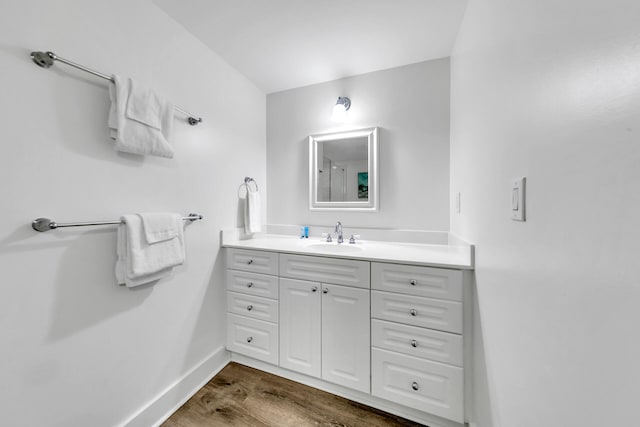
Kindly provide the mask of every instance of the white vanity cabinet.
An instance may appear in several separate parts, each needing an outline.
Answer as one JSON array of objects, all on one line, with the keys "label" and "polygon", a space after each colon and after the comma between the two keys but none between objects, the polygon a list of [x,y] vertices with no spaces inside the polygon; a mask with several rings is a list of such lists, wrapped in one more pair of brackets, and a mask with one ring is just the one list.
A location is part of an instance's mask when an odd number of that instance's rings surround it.
[{"label": "white vanity cabinet", "polygon": [[369,260],[253,249],[227,248],[227,348],[243,363],[301,382],[309,381],[317,387],[422,423],[447,427],[460,427],[465,421],[465,390],[470,390],[470,380],[464,369],[469,362],[470,344],[463,339],[470,327],[469,304],[469,275],[456,268],[437,268],[373,258]]},{"label": "white vanity cabinet", "polygon": [[459,422],[464,422],[463,326],[463,280],[461,271],[424,267],[382,263],[372,263],[372,395]]},{"label": "white vanity cabinet", "polygon": [[[321,378],[327,381],[366,393],[370,393],[370,312],[369,263],[365,261],[346,260],[327,258],[280,254],[280,367]],[[327,281],[347,283],[351,286],[336,284]]]},{"label": "white vanity cabinet", "polygon": [[227,290],[227,349],[231,351],[274,364],[278,363],[279,306],[278,295],[278,254],[271,252],[246,250],[242,249],[227,249],[226,256],[227,278],[226,282]]}]

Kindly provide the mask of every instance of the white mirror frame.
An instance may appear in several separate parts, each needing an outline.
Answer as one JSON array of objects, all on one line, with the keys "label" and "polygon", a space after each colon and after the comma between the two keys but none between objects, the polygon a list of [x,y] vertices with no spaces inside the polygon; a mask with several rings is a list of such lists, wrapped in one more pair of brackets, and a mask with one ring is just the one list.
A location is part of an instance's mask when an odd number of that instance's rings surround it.
[{"label": "white mirror frame", "polygon": [[[313,211],[366,211],[373,212],[378,210],[379,189],[378,156],[378,127],[332,133],[313,135],[309,136],[309,208]],[[368,197],[368,201],[327,202],[318,201],[318,143],[326,141],[330,141],[354,138],[368,137],[368,173],[369,180]]]}]

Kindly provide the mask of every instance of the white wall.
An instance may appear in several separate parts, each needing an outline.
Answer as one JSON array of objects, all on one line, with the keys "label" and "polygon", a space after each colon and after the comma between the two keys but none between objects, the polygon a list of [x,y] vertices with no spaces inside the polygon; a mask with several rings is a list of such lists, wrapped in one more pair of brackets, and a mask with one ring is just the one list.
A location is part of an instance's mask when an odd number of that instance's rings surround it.
[{"label": "white wall", "polygon": [[[433,230],[449,230],[449,59],[440,59],[271,94],[267,95],[267,119],[268,219],[271,224],[329,225],[340,219],[346,228],[358,231],[357,227],[372,227]],[[349,127],[380,127],[380,209],[377,213],[333,212],[310,211],[308,207],[308,147],[307,138],[310,134],[325,133]],[[339,127],[328,119],[338,96],[348,96],[352,102],[349,123]]]},{"label": "white wall", "polygon": [[[588,427],[637,425],[637,400],[640,395],[640,341],[638,337],[640,290],[637,267],[640,250],[640,166],[639,132],[640,124],[640,34],[637,29],[640,3],[635,0],[585,1],[530,0],[526,1],[487,0],[470,2],[452,60],[452,193],[462,192],[462,214],[451,213],[452,232],[476,244],[476,276],[479,311],[475,338],[477,425],[484,427]],[[510,180],[522,176],[527,176],[527,222],[510,221]]]},{"label": "white wall", "polygon": [[[113,426],[123,422],[177,380],[224,345],[224,298],[222,261],[219,252],[219,229],[237,226],[237,188],[246,174],[265,181],[265,96],[148,0],[128,1],[36,1],[3,3],[0,15],[0,34],[2,153],[0,157],[0,200],[2,211],[0,226],[0,345],[2,349],[0,368],[0,425],[15,426]],[[115,153],[109,142],[106,121],[109,104],[106,82],[59,63],[47,71],[34,65],[29,57],[30,50],[52,50],[59,55],[104,72],[133,76],[162,92],[186,109],[205,118],[202,124],[193,128],[177,117],[174,160]],[[60,222],[117,219],[121,214],[142,211],[200,212],[205,218],[186,229],[187,265],[176,268],[174,276],[151,287],[131,289],[117,286],[114,279],[115,227],[65,229],[36,234],[29,226],[32,219],[46,215]]]}]

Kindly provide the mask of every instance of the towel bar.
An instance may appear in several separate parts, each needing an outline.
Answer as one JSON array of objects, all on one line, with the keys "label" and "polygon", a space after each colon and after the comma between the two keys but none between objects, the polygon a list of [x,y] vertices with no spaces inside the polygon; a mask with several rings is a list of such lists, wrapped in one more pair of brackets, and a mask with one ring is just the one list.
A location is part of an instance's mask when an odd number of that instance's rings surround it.
[{"label": "towel bar", "polygon": [[[43,68],[48,68],[52,66],[56,60],[73,67],[106,80],[113,82],[113,80],[111,76],[98,72],[89,68],[65,59],[58,56],[52,52],[31,52],[31,57],[34,63]],[[174,106],[174,109],[188,116],[188,123],[193,126],[203,121],[202,118],[198,117],[197,118],[180,107]]]},{"label": "towel bar", "polygon": [[[48,218],[36,218],[31,224],[33,229],[39,232],[43,232],[58,228],[68,227],[87,226],[113,225],[122,223],[122,220],[112,221],[79,222],[73,223],[58,223]],[[182,218],[182,220],[193,222],[194,221],[203,219],[203,216],[195,213],[191,213],[187,216]]]}]

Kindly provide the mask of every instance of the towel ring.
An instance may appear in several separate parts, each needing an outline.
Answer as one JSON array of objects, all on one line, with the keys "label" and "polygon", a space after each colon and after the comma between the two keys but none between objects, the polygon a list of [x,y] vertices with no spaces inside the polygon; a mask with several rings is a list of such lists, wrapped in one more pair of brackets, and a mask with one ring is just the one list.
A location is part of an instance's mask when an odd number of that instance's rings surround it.
[{"label": "towel ring", "polygon": [[253,182],[256,188],[255,191],[258,191],[258,187],[257,183],[253,178],[249,177],[245,177],[244,180],[244,184],[248,186],[246,187],[249,188],[249,183],[252,182]]},{"label": "towel ring", "polygon": [[[254,179],[249,177],[245,177],[244,182],[239,186],[238,191],[238,197],[241,198],[246,198],[247,193],[251,191],[252,191],[249,184],[253,182],[255,186],[255,192],[259,191],[258,190],[258,187],[257,183]],[[246,192],[243,197],[243,195],[240,191],[244,188]]]}]

